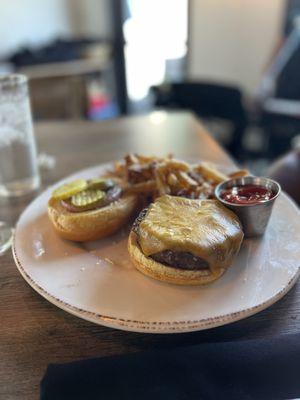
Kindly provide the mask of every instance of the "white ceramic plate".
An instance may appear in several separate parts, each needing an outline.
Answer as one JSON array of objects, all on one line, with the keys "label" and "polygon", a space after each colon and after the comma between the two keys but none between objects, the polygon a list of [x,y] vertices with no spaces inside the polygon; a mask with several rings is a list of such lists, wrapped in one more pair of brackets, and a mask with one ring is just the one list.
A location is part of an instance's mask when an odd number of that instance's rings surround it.
[{"label": "white ceramic plate", "polygon": [[[100,241],[82,245],[60,239],[53,230],[46,213],[47,202],[53,188],[46,191],[33,201],[22,214],[16,228],[13,250],[16,264],[24,279],[39,293],[48,300],[66,311],[89,321],[115,328],[133,331],[161,333],[194,331],[222,325],[241,319],[261,311],[277,301],[289,291],[298,278],[300,254],[300,225],[298,209],[286,195],[282,194],[276,201],[266,234],[260,239],[245,240],[237,259],[224,276],[214,283],[203,287],[193,287],[177,286],[156,281],[143,275],[133,268],[127,253],[127,233],[125,229],[115,236]],[[101,175],[108,166],[103,165],[79,172],[66,179],[82,177],[88,178]]]}]

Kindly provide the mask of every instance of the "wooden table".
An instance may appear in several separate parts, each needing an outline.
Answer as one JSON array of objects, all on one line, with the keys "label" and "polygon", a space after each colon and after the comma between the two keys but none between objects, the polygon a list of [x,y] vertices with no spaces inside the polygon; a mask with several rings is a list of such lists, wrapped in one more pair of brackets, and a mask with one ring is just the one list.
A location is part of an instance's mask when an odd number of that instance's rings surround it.
[{"label": "wooden table", "polygon": [[[1,257],[0,278],[0,399],[37,399],[39,395],[39,382],[49,362],[67,362],[84,358],[121,354],[147,349],[168,348],[197,344],[202,342],[227,341],[270,336],[300,331],[300,286],[296,285],[283,299],[273,306],[257,315],[226,326],[205,331],[185,334],[162,335],[130,333],[95,325],[75,317],[55,307],[35,292],[22,278],[15,267],[12,256],[9,252]],[[122,157],[127,151],[161,155],[172,152],[179,157],[196,157],[210,160],[223,164],[232,165],[232,160],[204,130],[192,115],[185,113],[154,113],[147,116],[122,119],[100,123],[90,122],[71,122],[43,123],[35,124],[39,150],[55,156],[57,160],[56,168],[49,172],[43,174],[43,182],[45,186],[79,169]],[[25,199],[8,203],[2,200],[0,210],[0,219],[14,222],[30,199]]]}]

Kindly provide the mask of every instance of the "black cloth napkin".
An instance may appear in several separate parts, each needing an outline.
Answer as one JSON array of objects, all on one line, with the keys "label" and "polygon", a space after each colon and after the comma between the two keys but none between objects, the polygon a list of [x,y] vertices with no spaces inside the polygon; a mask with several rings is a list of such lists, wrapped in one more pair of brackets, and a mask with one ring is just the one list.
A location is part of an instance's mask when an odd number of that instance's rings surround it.
[{"label": "black cloth napkin", "polygon": [[178,348],[164,351],[157,350],[131,354],[122,356],[117,356],[73,362],[68,364],[50,364],[41,383],[41,400],[78,399],[131,399],[155,400],[212,399],[252,399],[259,400],[292,399],[300,396],[300,334],[280,336],[276,338],[246,341],[202,344],[195,346]]}]

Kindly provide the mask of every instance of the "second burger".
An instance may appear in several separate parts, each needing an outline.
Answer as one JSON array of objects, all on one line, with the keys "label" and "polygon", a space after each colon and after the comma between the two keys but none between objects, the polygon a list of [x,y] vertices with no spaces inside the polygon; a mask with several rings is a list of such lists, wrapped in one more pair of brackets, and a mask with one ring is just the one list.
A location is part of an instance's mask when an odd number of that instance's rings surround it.
[{"label": "second burger", "polygon": [[194,200],[173,196],[166,195],[159,198],[153,203],[138,217],[129,236],[128,246],[129,254],[134,265],[139,271],[153,278],[166,282],[184,285],[195,285],[209,283],[219,278],[232,263],[240,248],[243,238],[243,234],[239,220],[234,213],[215,200]]}]

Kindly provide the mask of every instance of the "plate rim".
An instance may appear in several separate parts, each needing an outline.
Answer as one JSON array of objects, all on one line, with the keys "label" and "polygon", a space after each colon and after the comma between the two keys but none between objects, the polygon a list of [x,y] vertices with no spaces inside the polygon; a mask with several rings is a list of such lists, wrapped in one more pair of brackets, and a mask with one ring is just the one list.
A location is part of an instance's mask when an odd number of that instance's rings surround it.
[{"label": "plate rim", "polygon": [[[24,279],[34,290],[51,303],[63,310],[82,319],[111,328],[143,333],[154,333],[158,334],[165,333],[180,333],[204,330],[232,323],[251,316],[267,308],[275,303],[283,297],[293,287],[300,275],[300,265],[284,287],[267,300],[257,305],[240,310],[232,313],[194,320],[166,321],[145,321],[121,318],[104,315],[80,308],[55,297],[55,296],[48,292],[32,279],[22,264],[18,255],[16,247],[16,232],[21,218],[27,209],[34,202],[47,191],[73,176],[86,173],[88,170],[105,169],[112,165],[112,161],[84,168],[61,179],[48,187],[42,192],[31,202],[27,206],[22,212],[17,221],[13,237],[12,248],[12,252],[15,263],[21,275]],[[285,193],[281,193],[281,196],[285,198],[292,206],[298,215],[300,211],[294,201]]]},{"label": "plate rim", "polygon": [[197,331],[209,329],[229,324],[251,316],[267,308],[275,303],[287,294],[297,281],[300,274],[300,266],[295,274],[288,282],[286,286],[264,302],[249,308],[224,315],[196,320],[182,321],[159,321],[157,322],[132,320],[108,316],[79,308],[57,298],[49,293],[34,281],[24,268],[18,257],[15,245],[15,236],[14,234],[12,250],[13,258],[20,273],[26,282],[37,292],[48,301],[65,311],[82,319],[111,328],[142,333],[181,333]]}]

